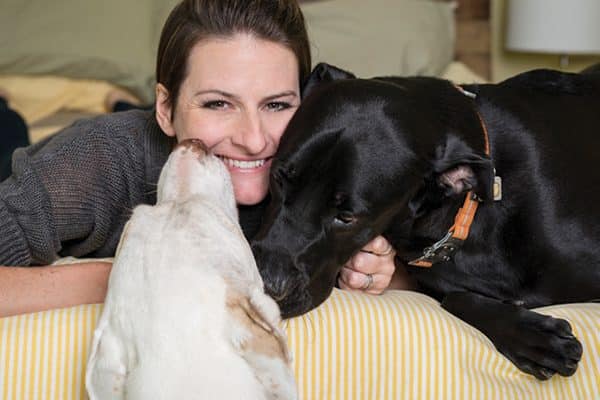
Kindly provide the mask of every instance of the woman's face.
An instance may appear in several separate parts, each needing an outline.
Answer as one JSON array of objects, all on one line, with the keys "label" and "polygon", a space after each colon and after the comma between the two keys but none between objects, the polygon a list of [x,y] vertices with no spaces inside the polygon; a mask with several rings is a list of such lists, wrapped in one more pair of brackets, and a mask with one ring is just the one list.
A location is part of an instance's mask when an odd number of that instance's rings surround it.
[{"label": "woman's face", "polygon": [[178,141],[193,138],[202,140],[210,150],[224,161],[231,175],[236,200],[238,204],[252,205],[260,202],[267,195],[271,162],[285,128],[300,102],[298,62],[293,52],[281,44],[256,38],[247,34],[238,34],[228,38],[213,38],[196,43],[189,56],[187,76],[182,83],[174,114],[168,100],[168,92],[163,85],[157,84],[157,119],[164,132],[170,136],[176,136]]}]

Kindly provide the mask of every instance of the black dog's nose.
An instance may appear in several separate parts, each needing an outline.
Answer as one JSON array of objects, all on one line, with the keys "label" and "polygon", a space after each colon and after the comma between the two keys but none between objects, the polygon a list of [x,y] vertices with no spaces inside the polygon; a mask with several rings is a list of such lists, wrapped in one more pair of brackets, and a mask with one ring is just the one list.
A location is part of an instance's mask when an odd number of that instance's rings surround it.
[{"label": "black dog's nose", "polygon": [[287,318],[299,315],[309,310],[313,307],[312,298],[309,292],[309,286],[310,280],[305,267],[302,265],[298,265],[288,250],[279,246],[274,246],[268,242],[253,241],[251,246],[260,273],[263,279],[265,289],[265,293],[274,299],[280,307],[282,317]]},{"label": "black dog's nose", "polygon": [[282,287],[274,288],[273,285],[267,285],[265,282],[265,293],[279,303],[281,302],[288,297],[288,293],[289,291],[286,287]]},{"label": "black dog's nose", "polygon": [[276,301],[280,308],[283,315],[290,315],[291,311],[300,310],[299,312],[306,310],[310,301],[310,297],[308,293],[308,287],[309,279],[304,269],[297,265],[288,250],[278,246],[273,246],[268,243],[257,241],[253,241],[251,246],[257,266],[265,286],[265,293]]},{"label": "black dog's nose", "polygon": [[267,249],[259,243],[254,242],[251,246],[259,271],[263,279],[266,294],[273,298],[276,302],[280,303],[287,298],[296,290],[299,283],[297,278],[293,272],[292,262],[284,253]]}]

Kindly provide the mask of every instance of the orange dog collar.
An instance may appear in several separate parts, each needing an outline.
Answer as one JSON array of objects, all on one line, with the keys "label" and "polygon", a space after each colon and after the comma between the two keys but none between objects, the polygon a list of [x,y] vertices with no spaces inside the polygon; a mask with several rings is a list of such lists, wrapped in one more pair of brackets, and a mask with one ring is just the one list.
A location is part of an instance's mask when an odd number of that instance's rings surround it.
[{"label": "orange dog collar", "polygon": [[[409,262],[409,265],[421,267],[430,267],[437,262],[448,261],[451,259],[452,255],[462,244],[467,238],[480,201],[473,191],[468,191],[463,205],[458,211],[453,225],[445,236],[440,240],[424,250],[422,256]],[[486,126],[479,112],[477,112],[483,132],[485,140],[485,154],[490,156],[490,149],[489,138]],[[501,200],[501,181],[500,177],[494,177],[494,200]],[[460,92],[469,97],[474,98],[476,95],[465,90],[459,86],[455,86]]]}]

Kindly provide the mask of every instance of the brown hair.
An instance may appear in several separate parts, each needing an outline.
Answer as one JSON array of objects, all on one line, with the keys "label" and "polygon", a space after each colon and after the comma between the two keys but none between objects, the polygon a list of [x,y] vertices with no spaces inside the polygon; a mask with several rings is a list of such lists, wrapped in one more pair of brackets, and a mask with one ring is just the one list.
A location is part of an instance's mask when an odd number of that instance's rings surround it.
[{"label": "brown hair", "polygon": [[300,83],[304,82],[310,72],[311,64],[310,49],[303,16],[296,0],[183,0],[171,12],[163,28],[160,39],[157,58],[156,75],[157,81],[166,87],[173,110],[175,109],[180,87],[187,74],[187,60],[192,49],[199,41],[212,37],[229,37],[238,33],[248,33],[260,38],[281,44],[289,48],[295,55],[298,61]]}]

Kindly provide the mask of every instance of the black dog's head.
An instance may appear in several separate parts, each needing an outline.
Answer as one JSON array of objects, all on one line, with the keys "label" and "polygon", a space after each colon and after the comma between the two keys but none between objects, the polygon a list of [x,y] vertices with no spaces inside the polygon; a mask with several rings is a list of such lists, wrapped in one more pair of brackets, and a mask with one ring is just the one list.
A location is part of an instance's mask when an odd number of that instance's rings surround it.
[{"label": "black dog's head", "polygon": [[394,232],[393,244],[401,237],[408,238],[414,221],[423,211],[441,198],[473,188],[485,199],[491,194],[491,165],[484,153],[484,140],[478,118],[469,100],[448,82],[429,78],[403,78],[357,79],[325,64],[320,64],[313,73],[307,94],[284,134],[271,170],[271,202],[266,212],[261,229],[255,237],[253,248],[268,293],[278,301],[285,317],[301,314],[320,304],[330,294],[341,266],[375,236]]}]

